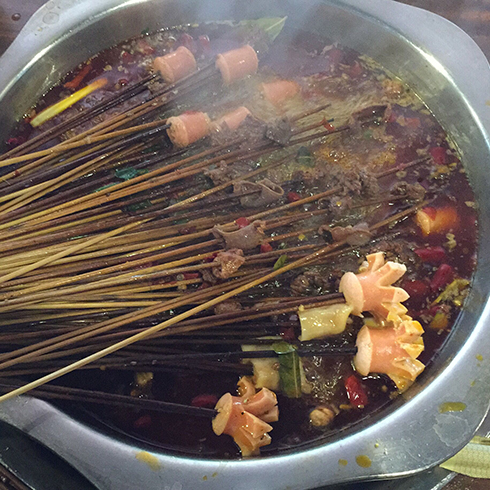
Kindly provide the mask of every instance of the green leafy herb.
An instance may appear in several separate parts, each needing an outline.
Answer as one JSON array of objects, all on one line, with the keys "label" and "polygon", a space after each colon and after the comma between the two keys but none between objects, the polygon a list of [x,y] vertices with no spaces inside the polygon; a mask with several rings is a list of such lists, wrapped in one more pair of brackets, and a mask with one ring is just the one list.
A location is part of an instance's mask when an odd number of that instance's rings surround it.
[{"label": "green leafy herb", "polygon": [[277,342],[272,345],[273,350],[278,354],[279,364],[280,389],[290,398],[297,398],[301,397],[301,369],[299,356],[293,346],[283,341]]},{"label": "green leafy herb", "polygon": [[288,256],[286,255],[281,255],[277,260],[274,265],[273,268],[273,270],[277,270],[285,266],[288,260]]},{"label": "green leafy herb", "polygon": [[126,167],[124,168],[119,168],[115,169],[115,173],[116,177],[125,181],[129,180],[135,177],[148,173],[148,170],[144,169],[136,169],[132,167]]},{"label": "green leafy herb", "polygon": [[279,35],[284,27],[287,17],[276,17],[272,18],[263,18],[252,20],[248,20],[240,22],[239,25],[245,26],[249,28],[256,28],[260,29],[266,33],[272,43],[278,35]]},{"label": "green leafy herb", "polygon": [[115,183],[112,183],[108,184],[99,188],[92,192],[98,192],[109,188],[117,184]]}]

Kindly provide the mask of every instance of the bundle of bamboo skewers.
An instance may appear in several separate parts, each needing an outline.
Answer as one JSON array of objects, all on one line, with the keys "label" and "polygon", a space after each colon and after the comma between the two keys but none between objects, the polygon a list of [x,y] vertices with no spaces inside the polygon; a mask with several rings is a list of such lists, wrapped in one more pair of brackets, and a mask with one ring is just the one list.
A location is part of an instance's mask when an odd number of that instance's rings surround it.
[{"label": "bundle of bamboo skewers", "polygon": [[[45,131],[1,156],[0,165],[4,172],[0,185],[0,234],[3,246],[0,255],[0,318],[3,328],[0,338],[0,388],[5,392],[0,401],[35,389],[38,396],[134,406],[146,404],[147,409],[184,412],[194,409],[164,402],[43,385],[74,370],[107,368],[136,370],[197,369],[235,369],[243,373],[245,365],[232,362],[245,357],[247,353],[225,352],[210,355],[185,350],[186,339],[192,334],[193,343],[209,345],[228,335],[227,345],[252,340],[259,345],[264,334],[277,334],[281,324],[267,322],[271,316],[295,312],[299,306],[314,307],[343,301],[339,294],[314,297],[264,297],[245,311],[216,314],[208,313],[218,304],[237,296],[245,305],[255,287],[266,284],[282,274],[326,261],[352,248],[345,241],[326,244],[318,238],[297,246],[297,237],[315,233],[317,227],[301,228],[300,223],[325,212],[319,207],[307,207],[343,191],[339,186],[277,205],[271,205],[245,216],[237,206],[240,196],[225,193],[239,180],[249,180],[291,161],[300,146],[317,147],[334,134],[350,130],[348,126],[324,129],[329,105],[322,105],[288,118],[293,127],[290,141],[282,147],[270,140],[250,142],[238,135],[227,143],[210,147],[198,143],[186,151],[170,149],[165,135],[167,111],[216,80],[215,65],[208,65],[194,74],[165,87],[147,99],[55,145],[58,137],[144,92],[157,76],[151,75],[97,105]],[[223,243],[211,233],[216,225],[229,232],[239,228],[236,220],[245,218],[248,223],[263,219],[269,243],[282,243],[284,247],[247,255],[245,264],[228,279],[213,285],[206,284],[201,273],[216,266],[212,259],[223,250]],[[266,163],[238,178],[210,188],[202,173],[213,164],[230,165],[267,156]],[[370,227],[370,233],[381,233],[415,211],[417,206],[404,209]],[[321,355],[352,354],[353,349],[323,345]],[[402,169],[397,167],[376,175],[380,179]],[[393,197],[361,204],[367,206],[393,201]],[[286,254],[289,261],[276,268],[277,260]],[[214,336],[198,336],[201,331],[212,331]],[[206,416],[214,414],[213,410],[198,409]],[[417,160],[404,166],[417,165],[424,160]],[[114,169],[120,180],[114,184]]]}]

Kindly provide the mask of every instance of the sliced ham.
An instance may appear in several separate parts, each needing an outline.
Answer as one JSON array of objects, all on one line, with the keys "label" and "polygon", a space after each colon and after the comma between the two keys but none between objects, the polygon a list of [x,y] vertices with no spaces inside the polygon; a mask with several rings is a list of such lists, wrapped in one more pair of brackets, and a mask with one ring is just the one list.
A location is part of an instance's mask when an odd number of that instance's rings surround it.
[{"label": "sliced ham", "polygon": [[190,50],[184,46],[180,46],[174,51],[164,56],[155,58],[153,62],[153,66],[155,70],[159,71],[164,81],[171,84],[193,73],[197,70],[197,64],[194,56]]},{"label": "sliced ham", "polygon": [[366,376],[372,373],[389,375],[400,388],[398,380],[405,380],[412,383],[425,367],[417,358],[424,349],[422,335],[424,331],[420,323],[411,319],[407,319],[394,326],[382,328],[370,327],[364,325],[358,333],[356,345],[358,350],[354,360],[354,365],[359,374]]},{"label": "sliced ham", "polygon": [[258,58],[254,49],[249,44],[244,46],[218,55],[216,61],[216,68],[220,71],[223,81],[227,85],[244,78],[257,72],[258,66]]},{"label": "sliced ham", "polygon": [[274,82],[264,83],[261,84],[261,90],[266,100],[276,106],[283,104],[286,100],[290,99],[295,96],[299,92],[300,88],[299,84],[293,81],[287,80],[279,80]]},{"label": "sliced ham", "polygon": [[171,126],[167,129],[167,133],[171,141],[176,147],[183,148],[205,137],[209,134],[211,127],[210,119],[206,113],[194,111],[190,111],[184,113],[179,116],[167,118],[167,123]]},{"label": "sliced ham", "polygon": [[[240,448],[243,458],[258,454],[260,447],[270,444],[271,439],[268,434],[272,429],[268,422],[274,422],[278,420],[278,411],[276,394],[269,390],[263,389],[249,397],[237,397],[227,393],[221,397],[215,407],[217,414],[212,423],[213,431],[218,435],[226,434],[231,436]],[[251,387],[246,379],[242,378],[239,383],[239,389],[245,388],[247,393],[253,393],[256,389]]]},{"label": "sliced ham", "polygon": [[405,301],[410,297],[404,289],[392,286],[392,284],[403,276],[406,271],[405,265],[389,261],[385,264],[383,252],[379,252],[367,256],[367,262],[364,263],[360,273],[356,274],[348,272],[342,276],[339,287],[339,291],[343,293],[347,303],[353,307],[352,315],[361,315],[363,311],[368,311],[382,318],[386,318],[390,312],[391,305]]},{"label": "sliced ham", "polygon": [[246,107],[242,106],[226,114],[213,122],[213,126],[216,130],[220,130],[226,128],[234,132],[245,120],[249,116],[251,116],[251,113]]}]

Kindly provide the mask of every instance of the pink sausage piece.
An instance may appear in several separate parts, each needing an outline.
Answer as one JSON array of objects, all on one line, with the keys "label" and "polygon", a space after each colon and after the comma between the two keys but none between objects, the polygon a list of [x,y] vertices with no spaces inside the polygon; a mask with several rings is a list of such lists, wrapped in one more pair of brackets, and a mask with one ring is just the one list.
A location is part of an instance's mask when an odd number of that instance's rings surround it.
[{"label": "pink sausage piece", "polygon": [[165,82],[169,83],[173,83],[193,73],[197,70],[197,64],[194,56],[190,50],[183,46],[181,46],[174,51],[164,56],[158,57],[154,59],[153,64],[154,69],[160,72],[161,75]]},{"label": "pink sausage piece", "polygon": [[170,139],[175,146],[181,148],[185,147],[208,135],[211,128],[211,123],[207,114],[202,112],[187,112],[175,117],[171,117],[167,119],[167,123],[171,126],[167,129],[167,133]]},{"label": "pink sausage piece", "polygon": [[214,121],[213,125],[217,130],[222,129],[226,126],[232,131],[235,131],[251,113],[246,107],[242,106],[233,111],[226,114],[220,118]]},{"label": "pink sausage piece", "polygon": [[256,73],[258,66],[258,58],[254,49],[250,45],[246,45],[240,48],[219,54],[216,60],[216,68],[220,71],[224,83],[228,85],[249,75]]},{"label": "pink sausage piece", "polygon": [[[393,327],[387,328],[370,328],[364,325],[358,333],[356,345],[359,350],[354,358],[354,364],[357,370],[361,375],[366,376],[371,373],[385,374],[399,376],[414,380],[417,375],[423,370],[423,365],[412,356],[406,349],[410,349],[411,346],[404,345],[400,342],[407,334],[404,327],[401,327],[401,331]],[[423,346],[418,347],[414,346],[420,352],[423,348]]]},{"label": "pink sausage piece", "polygon": [[295,96],[300,90],[300,86],[296,82],[287,80],[281,80],[268,83],[262,83],[261,89],[265,98],[272,104],[277,106],[283,104],[287,100]]}]

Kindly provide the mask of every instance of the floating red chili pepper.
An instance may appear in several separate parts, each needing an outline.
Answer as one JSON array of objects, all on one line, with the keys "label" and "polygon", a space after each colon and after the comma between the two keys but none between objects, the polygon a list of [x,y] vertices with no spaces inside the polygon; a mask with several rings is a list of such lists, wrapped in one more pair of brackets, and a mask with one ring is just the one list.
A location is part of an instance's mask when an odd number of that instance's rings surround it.
[{"label": "floating red chili pepper", "polygon": [[128,85],[129,81],[127,79],[123,78],[118,81],[118,82],[121,87]]},{"label": "floating red chili pepper", "polygon": [[124,64],[127,64],[133,61],[134,59],[133,55],[126,51],[123,51],[121,55],[121,58]]},{"label": "floating red chili pepper", "polygon": [[289,192],[288,191],[287,198],[290,203],[291,202],[295,202],[301,200],[301,196],[297,193],[293,191]]},{"label": "floating red chili pepper", "polygon": [[357,78],[361,76],[363,72],[363,69],[359,62],[355,61],[353,65],[351,65],[349,69],[347,71],[348,75],[352,78]]},{"label": "floating red chili pepper", "polygon": [[294,341],[296,340],[296,336],[295,332],[294,327],[283,327],[281,330],[280,334],[282,338],[286,341]]},{"label": "floating red chili pepper", "polygon": [[418,249],[414,250],[414,251],[423,262],[434,263],[440,263],[446,259],[446,253],[444,249],[440,246],[435,246],[433,247],[427,247],[422,249]]},{"label": "floating red chili pepper", "polygon": [[441,165],[445,165],[447,162],[447,158],[448,156],[446,152],[446,149],[441,147],[434,147],[429,150],[429,151],[432,157],[436,164]]},{"label": "floating red chili pepper", "polygon": [[352,405],[358,408],[362,408],[368,404],[368,397],[363,387],[359,378],[355,375],[351,375],[344,382],[348,398],[351,404]]},{"label": "floating red chili pepper", "polygon": [[441,264],[435,273],[430,283],[430,288],[431,286],[432,291],[437,291],[441,289],[448,284],[454,279],[454,269],[450,265],[446,264]]},{"label": "floating red chili pepper", "polygon": [[180,44],[188,49],[193,53],[197,52],[196,51],[196,44],[194,38],[190,35],[186,33],[182,33],[179,39]]},{"label": "floating red chili pepper", "polygon": [[201,35],[198,37],[198,41],[201,48],[205,53],[210,51],[210,40],[208,36],[206,35]]},{"label": "floating red chili pepper", "polygon": [[247,218],[243,217],[241,217],[235,220],[235,224],[240,228],[243,228],[249,225],[250,223],[250,222]]},{"label": "floating red chili pepper", "polygon": [[411,129],[416,129],[420,127],[421,123],[420,124],[420,119],[415,117],[411,117],[413,118],[405,118],[405,126]]},{"label": "floating red chili pepper", "polygon": [[335,128],[325,117],[322,122],[323,127],[329,131],[331,131],[335,130]]},{"label": "floating red chili pepper", "polygon": [[429,285],[424,282],[420,280],[410,280],[404,282],[402,286],[403,288],[409,295],[411,300],[420,300],[425,298],[428,292]]},{"label": "floating red chili pepper", "polygon": [[82,69],[72,80],[64,84],[64,87],[69,89],[76,90],[84,79],[90,72],[92,68],[91,64],[86,64]]},{"label": "floating red chili pepper", "polygon": [[261,253],[267,253],[273,251],[273,247],[268,243],[266,242],[261,244],[260,249]]},{"label": "floating red chili pepper", "polygon": [[26,138],[22,136],[17,136],[19,137],[15,137],[9,138],[6,142],[6,144],[10,147],[8,148],[13,148],[18,146],[26,141]]},{"label": "floating red chili pepper", "polygon": [[144,55],[149,55],[154,54],[155,50],[147,41],[143,39],[139,39],[137,42],[136,46],[136,50]]},{"label": "floating red chili pepper", "polygon": [[341,63],[345,56],[344,52],[340,49],[337,48],[333,48],[328,51],[328,58],[332,64],[336,64]]},{"label": "floating red chili pepper", "polygon": [[191,405],[195,407],[210,408],[214,408],[218,401],[218,397],[216,395],[210,394],[202,394],[193,398],[191,402]]}]

